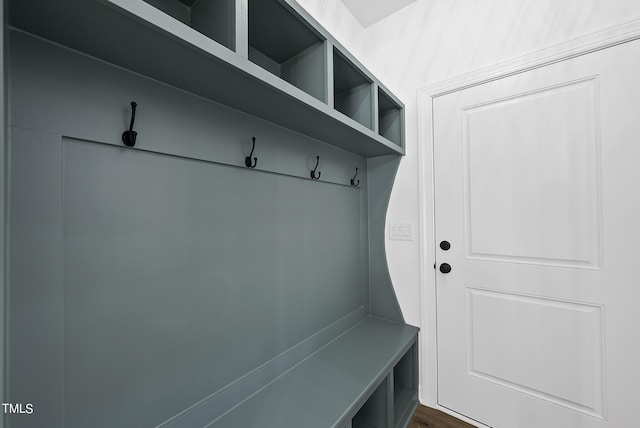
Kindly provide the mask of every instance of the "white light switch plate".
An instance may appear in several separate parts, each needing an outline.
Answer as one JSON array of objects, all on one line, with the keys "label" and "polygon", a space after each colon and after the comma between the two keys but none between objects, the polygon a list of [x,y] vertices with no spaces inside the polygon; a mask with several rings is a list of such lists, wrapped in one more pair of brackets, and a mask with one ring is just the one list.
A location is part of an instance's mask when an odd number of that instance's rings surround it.
[{"label": "white light switch plate", "polygon": [[398,240],[413,241],[413,227],[412,223],[389,223],[389,240]]}]

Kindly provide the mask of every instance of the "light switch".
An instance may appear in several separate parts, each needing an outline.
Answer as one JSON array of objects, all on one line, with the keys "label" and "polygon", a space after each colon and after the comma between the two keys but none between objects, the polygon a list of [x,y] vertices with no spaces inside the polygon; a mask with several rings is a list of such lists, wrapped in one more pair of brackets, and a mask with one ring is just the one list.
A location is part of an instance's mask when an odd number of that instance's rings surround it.
[{"label": "light switch", "polygon": [[413,241],[413,227],[412,223],[389,223],[389,240],[398,240]]}]

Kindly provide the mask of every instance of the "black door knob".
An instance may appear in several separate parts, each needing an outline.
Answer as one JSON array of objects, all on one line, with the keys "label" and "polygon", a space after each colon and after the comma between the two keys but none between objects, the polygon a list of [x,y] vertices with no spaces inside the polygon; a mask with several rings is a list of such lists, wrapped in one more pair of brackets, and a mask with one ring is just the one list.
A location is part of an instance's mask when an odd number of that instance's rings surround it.
[{"label": "black door knob", "polygon": [[440,244],[440,248],[445,251],[449,250],[450,248],[451,247],[449,242],[447,241],[442,241]]},{"label": "black door knob", "polygon": [[447,263],[442,263],[439,268],[440,272],[444,274],[451,272],[451,265],[450,265]]}]

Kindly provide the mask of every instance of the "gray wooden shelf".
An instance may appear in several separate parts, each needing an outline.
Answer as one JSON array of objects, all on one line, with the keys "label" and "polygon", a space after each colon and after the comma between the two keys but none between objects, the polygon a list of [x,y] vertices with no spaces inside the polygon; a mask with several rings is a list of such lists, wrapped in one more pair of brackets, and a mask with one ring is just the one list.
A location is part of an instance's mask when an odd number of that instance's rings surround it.
[{"label": "gray wooden shelf", "polygon": [[326,346],[245,401],[240,405],[208,426],[210,428],[242,427],[269,428],[296,428],[303,425],[307,428],[324,428],[348,424],[378,386],[390,373],[395,365],[417,340],[417,328],[393,323],[373,317],[370,317]]},{"label": "gray wooden shelf", "polygon": [[[247,29],[248,24],[229,26],[204,26],[191,12],[175,12],[175,8],[187,8],[188,0],[68,0],[57,2],[22,0],[9,3],[8,17],[10,25],[111,63],[285,127],[332,145],[366,157],[405,153],[402,142],[392,141],[378,134],[375,129],[337,111],[320,90],[328,91],[329,66],[326,73],[316,72],[309,77],[300,78],[297,70],[320,62],[320,56],[326,59],[330,45],[340,50],[342,56],[349,56],[339,44],[310,17],[304,16],[308,42],[298,46],[279,47],[276,40],[262,44]],[[232,6],[228,0],[209,2],[228,15]],[[270,8],[279,7],[294,11],[289,3],[269,0]],[[265,24],[253,18],[253,31],[264,32]],[[235,23],[242,23],[238,3],[234,1]],[[381,86],[360,64],[356,64],[359,70],[377,85]],[[280,73],[270,67],[266,63],[280,66]],[[290,26],[293,18],[288,17],[283,21]],[[152,2],[157,6],[162,3],[164,11],[152,6]],[[301,61],[304,56],[310,56],[312,61]],[[295,13],[303,14],[298,6]],[[298,28],[296,34],[305,32]]]}]

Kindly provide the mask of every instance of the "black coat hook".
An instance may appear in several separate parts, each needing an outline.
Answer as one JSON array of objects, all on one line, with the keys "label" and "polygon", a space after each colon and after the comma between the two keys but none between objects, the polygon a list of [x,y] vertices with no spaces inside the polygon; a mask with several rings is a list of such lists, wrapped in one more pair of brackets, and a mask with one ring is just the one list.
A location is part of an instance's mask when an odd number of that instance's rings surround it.
[{"label": "black coat hook", "polygon": [[355,187],[359,186],[360,181],[359,178],[356,182],[355,178],[357,177],[358,173],[358,169],[356,166],[356,170],[355,174],[351,180],[351,185]]},{"label": "black coat hook", "polygon": [[136,142],[137,132],[133,130],[134,123],[135,119],[135,115],[137,103],[131,101],[131,106],[132,110],[131,119],[129,130],[124,131],[122,135],[122,139],[125,145],[125,146],[132,147],[134,146]]},{"label": "black coat hook", "polygon": [[312,170],[310,172],[311,179],[318,180],[320,177],[321,176],[321,172],[319,170],[316,177],[316,173],[319,163],[319,156],[317,156],[317,160],[315,168]]},{"label": "black coat hook", "polygon": [[256,138],[252,137],[253,144],[251,152],[249,156],[245,158],[245,163],[246,167],[251,168],[255,168],[257,164],[257,157],[253,157],[253,164],[251,156],[252,157],[255,147],[255,142]]}]

